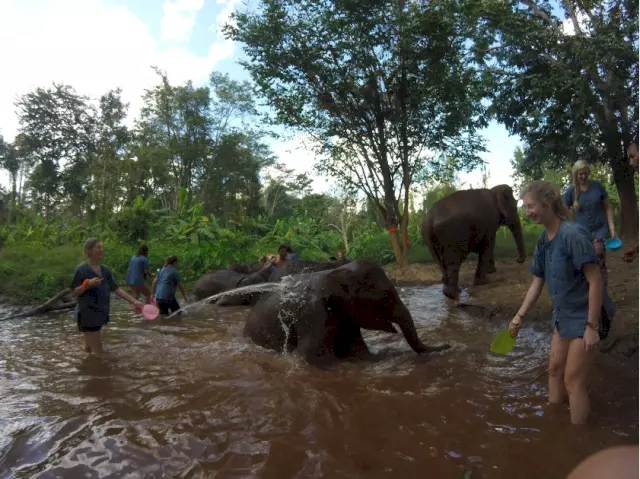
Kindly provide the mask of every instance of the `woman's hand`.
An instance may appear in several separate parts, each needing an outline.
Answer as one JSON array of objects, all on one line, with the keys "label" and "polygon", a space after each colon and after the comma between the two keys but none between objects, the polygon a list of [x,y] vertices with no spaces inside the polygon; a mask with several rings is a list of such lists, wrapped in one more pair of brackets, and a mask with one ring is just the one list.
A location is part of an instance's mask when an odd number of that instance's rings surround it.
[{"label": "woman's hand", "polygon": [[588,324],[584,333],[583,338],[585,345],[585,351],[589,352],[594,349],[600,340],[598,332],[592,328]]},{"label": "woman's hand", "polygon": [[610,234],[611,238],[618,238],[617,233],[614,228],[611,228],[610,230]]},{"label": "woman's hand", "polygon": [[517,337],[518,333],[522,326],[522,321],[520,316],[516,315],[511,321],[509,325],[509,330],[511,334],[513,337]]},{"label": "woman's hand", "polygon": [[133,304],[137,309],[141,310],[144,306],[145,305],[141,302],[137,300],[134,300]]},{"label": "woman's hand", "polygon": [[85,289],[91,289],[96,288],[100,286],[103,280],[104,279],[99,277],[95,277],[87,281]]}]

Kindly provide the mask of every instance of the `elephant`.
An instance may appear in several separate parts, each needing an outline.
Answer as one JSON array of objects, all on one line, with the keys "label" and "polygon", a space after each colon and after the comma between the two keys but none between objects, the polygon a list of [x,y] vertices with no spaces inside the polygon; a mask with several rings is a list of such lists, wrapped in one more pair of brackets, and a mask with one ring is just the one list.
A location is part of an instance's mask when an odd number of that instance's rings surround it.
[{"label": "elephant", "polygon": [[285,276],[334,269],[348,263],[348,260],[321,261],[303,260],[299,260],[295,261],[289,261],[274,270],[269,277],[269,282],[279,282]]},{"label": "elephant", "polygon": [[424,242],[442,272],[443,292],[446,296],[454,300],[459,297],[460,290],[458,286],[460,265],[472,251],[479,255],[474,284],[484,284],[487,280],[485,275],[495,272],[494,255],[496,232],[502,224],[509,228],[515,240],[519,255],[516,262],[523,263],[526,258],[522,229],[512,188],[507,185],[499,185],[489,189],[478,189],[457,191],[437,201],[427,213],[422,224],[422,234]]},{"label": "elephant", "polygon": [[288,288],[263,293],[250,311],[242,333],[257,345],[279,352],[287,351],[300,356],[310,364],[318,366],[327,365],[341,359],[365,358],[372,356],[362,336],[361,329],[384,331],[397,334],[396,324],[411,348],[419,355],[446,349],[451,345],[427,346],[419,338],[412,317],[382,268],[371,260],[358,260],[333,269],[299,275],[300,280]]},{"label": "elephant", "polygon": [[258,262],[249,264],[245,263],[236,263],[231,265],[228,269],[231,271],[233,271],[247,275],[251,275],[260,271],[264,268],[265,264]]},{"label": "elephant", "polygon": [[[269,274],[268,269],[263,269],[255,273],[248,275],[229,270],[218,270],[210,272],[199,278],[192,288],[192,295],[194,300],[198,301],[224,291],[228,291],[240,287],[267,282]],[[231,305],[251,304],[253,295],[245,293],[244,294],[234,295],[232,299],[222,301],[218,304]]]}]

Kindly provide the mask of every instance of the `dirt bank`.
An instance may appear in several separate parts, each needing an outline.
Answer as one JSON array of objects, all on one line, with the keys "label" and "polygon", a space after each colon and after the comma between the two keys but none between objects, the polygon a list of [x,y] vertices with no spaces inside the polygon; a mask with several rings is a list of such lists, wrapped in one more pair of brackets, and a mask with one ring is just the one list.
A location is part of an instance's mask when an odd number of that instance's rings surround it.
[{"label": "dirt bank", "polygon": [[[621,261],[619,253],[610,253],[607,258],[609,277],[609,292],[616,305],[616,314],[610,335],[601,345],[601,350],[620,361],[631,362],[634,368],[638,368],[638,319],[639,315],[638,276],[638,261],[628,264]],[[486,285],[472,286],[476,265],[476,261],[468,261],[462,266],[460,279],[461,287],[467,289],[471,299],[462,302],[480,307],[496,321],[509,321],[517,311],[523,300],[532,278],[529,268],[530,259],[522,265],[512,261],[496,262],[497,273],[490,275],[490,282]],[[385,268],[390,278],[402,284],[432,284],[440,282],[441,274],[436,264],[412,264],[405,270],[392,265]],[[526,321],[549,321],[552,310],[549,296],[546,287],[535,307],[529,314]]]}]

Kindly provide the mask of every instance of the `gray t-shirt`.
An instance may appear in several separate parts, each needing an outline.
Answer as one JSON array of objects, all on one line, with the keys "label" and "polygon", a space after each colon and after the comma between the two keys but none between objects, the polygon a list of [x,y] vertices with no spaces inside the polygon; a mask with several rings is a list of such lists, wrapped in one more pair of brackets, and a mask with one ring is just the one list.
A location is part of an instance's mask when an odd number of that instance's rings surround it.
[{"label": "gray t-shirt", "polygon": [[99,275],[85,262],[76,267],[71,284],[71,288],[74,289],[80,286],[84,280],[99,277],[105,278],[98,288],[87,289],[85,292],[78,296],[76,311],[79,323],[85,326],[92,327],[106,324],[109,320],[110,298],[110,294],[119,287],[110,269],[104,265],[100,265],[102,275]]}]

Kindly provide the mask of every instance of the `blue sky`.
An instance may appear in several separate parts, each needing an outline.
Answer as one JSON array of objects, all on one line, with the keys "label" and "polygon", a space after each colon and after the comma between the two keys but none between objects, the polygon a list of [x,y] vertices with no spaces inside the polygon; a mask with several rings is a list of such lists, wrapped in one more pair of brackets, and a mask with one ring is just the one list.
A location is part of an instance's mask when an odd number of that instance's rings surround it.
[{"label": "blue sky", "polygon": [[[11,74],[0,77],[0,131],[8,141],[12,139],[18,126],[14,111],[13,102],[16,96],[27,92],[38,86],[48,86],[53,81],[69,83],[81,93],[95,97],[117,86],[123,88],[123,96],[131,104],[131,118],[138,114],[142,90],[153,85],[156,79],[149,66],[156,65],[166,70],[172,83],[180,83],[190,79],[197,83],[204,82],[213,69],[227,73],[235,79],[249,79],[248,73],[236,63],[242,52],[241,45],[225,40],[217,28],[226,21],[231,11],[244,3],[238,0],[32,0],[1,0],[0,5],[0,42],[4,47],[0,53],[0,62]],[[510,162],[519,139],[508,135],[504,127],[494,122],[484,131],[488,150],[483,156],[490,175],[489,186],[512,182]],[[272,148],[281,161],[297,171],[312,171],[313,155],[304,149],[302,136],[287,141],[273,142]],[[481,171],[461,175],[459,180],[467,186],[480,186]],[[330,182],[314,175],[314,191],[330,190]],[[0,174],[0,182],[7,184],[6,175]]]}]

